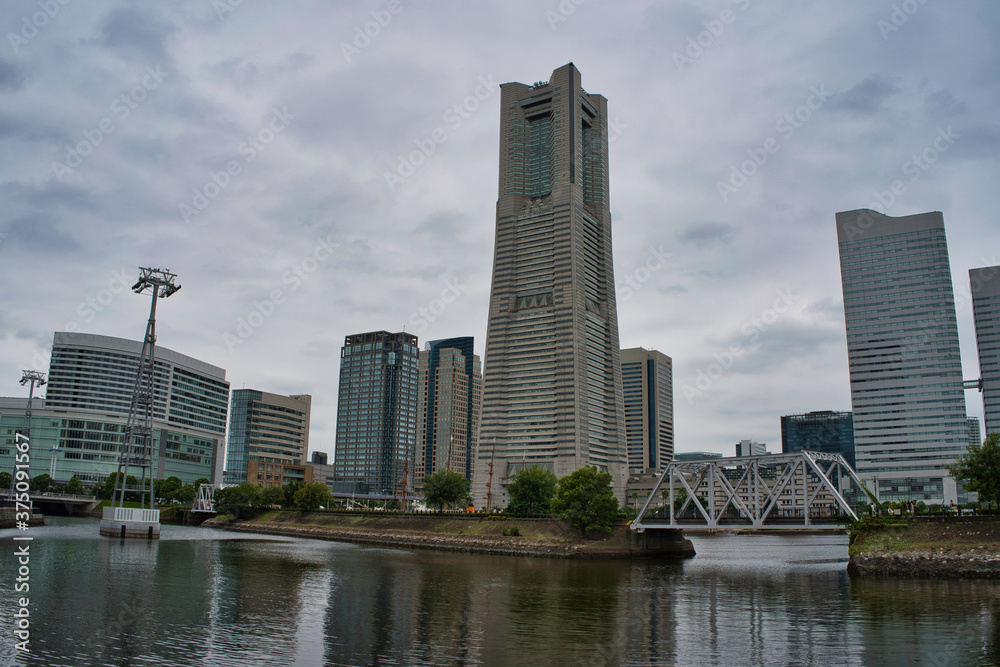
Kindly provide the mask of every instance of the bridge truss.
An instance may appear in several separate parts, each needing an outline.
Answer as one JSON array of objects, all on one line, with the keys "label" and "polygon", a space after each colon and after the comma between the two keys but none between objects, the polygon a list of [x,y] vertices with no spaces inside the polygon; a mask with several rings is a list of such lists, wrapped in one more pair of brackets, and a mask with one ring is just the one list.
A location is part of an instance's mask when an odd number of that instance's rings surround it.
[{"label": "bridge truss", "polygon": [[868,501],[864,487],[855,472],[839,454],[802,451],[790,454],[775,454],[678,462],[671,462],[661,474],[642,508],[630,525],[633,530],[679,528],[814,529],[816,523],[836,523],[836,517],[859,518],[844,495],[848,488]]}]

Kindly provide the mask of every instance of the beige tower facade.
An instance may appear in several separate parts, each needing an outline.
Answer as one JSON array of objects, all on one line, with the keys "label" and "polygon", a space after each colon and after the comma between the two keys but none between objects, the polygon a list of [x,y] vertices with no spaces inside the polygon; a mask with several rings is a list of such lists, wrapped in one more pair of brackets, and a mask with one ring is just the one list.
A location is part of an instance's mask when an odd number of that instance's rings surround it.
[{"label": "beige tower facade", "polygon": [[477,441],[481,407],[482,375],[480,358],[472,352],[472,337],[430,342],[419,354],[418,387],[418,440],[414,483],[417,490],[422,490],[424,476],[443,469],[459,473],[469,479],[474,445]]},{"label": "beige tower facade", "polygon": [[307,460],[311,411],[311,395],[286,396],[252,389],[232,390],[226,466],[224,476],[226,484],[238,484],[247,480],[265,486],[280,485],[289,481],[306,481],[302,477],[302,469]]},{"label": "beige tower facade", "polygon": [[623,502],[627,470],[609,202],[607,99],[583,90],[579,71],[571,63],[554,71],[549,81],[534,84],[510,83],[501,85],[500,174],[492,286],[485,357],[483,411],[473,490],[476,506],[507,504],[505,485],[520,468],[540,465],[561,477],[588,465],[611,473],[615,495]]},{"label": "beige tower facade", "polygon": [[648,350],[640,347],[621,350],[626,437],[628,452],[628,465],[632,474],[641,473],[647,470],[660,471],[674,458],[674,430],[672,376],[672,361],[670,357],[656,350]]}]

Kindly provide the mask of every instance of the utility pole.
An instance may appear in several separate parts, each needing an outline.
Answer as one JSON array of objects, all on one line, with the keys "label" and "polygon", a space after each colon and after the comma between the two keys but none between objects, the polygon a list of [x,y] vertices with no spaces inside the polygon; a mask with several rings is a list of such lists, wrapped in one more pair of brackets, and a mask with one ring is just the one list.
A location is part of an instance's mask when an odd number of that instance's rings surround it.
[{"label": "utility pole", "polygon": [[[112,509],[124,509],[125,496],[129,471],[132,467],[139,468],[141,477],[139,481],[140,509],[148,509],[151,513],[156,512],[154,521],[143,519],[138,521],[148,528],[148,535],[158,537],[159,531],[158,513],[155,509],[155,501],[153,483],[153,419],[155,403],[155,313],[158,298],[166,298],[177,292],[182,286],[175,284],[176,275],[168,270],[140,267],[140,277],[131,290],[138,294],[149,291],[151,295],[151,307],[134,386],[128,417],[120,447],[114,495],[112,499]],[[102,521],[102,532],[111,533],[113,526]],[[125,526],[121,525],[121,537],[129,536]],[[147,478],[149,485],[146,490]]]},{"label": "utility pole", "polygon": [[[22,370],[22,377],[19,382],[23,386],[30,383],[29,392],[29,397],[26,408],[25,419],[21,434],[30,447],[30,430],[32,415],[32,411],[33,393],[35,386],[44,386],[47,381],[44,373],[32,370]],[[19,464],[25,467],[19,468],[16,462],[17,458],[15,455],[15,464],[8,494],[9,501],[13,506],[15,498],[15,488],[18,475],[17,474],[20,470],[24,470],[26,477],[21,477],[30,483],[30,461],[26,464]]]}]

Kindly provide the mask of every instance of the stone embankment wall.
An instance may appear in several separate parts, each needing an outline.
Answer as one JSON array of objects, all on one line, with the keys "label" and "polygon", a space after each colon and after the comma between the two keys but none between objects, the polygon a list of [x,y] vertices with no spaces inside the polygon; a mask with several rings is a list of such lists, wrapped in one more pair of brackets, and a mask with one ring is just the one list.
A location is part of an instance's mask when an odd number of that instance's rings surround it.
[{"label": "stone embankment wall", "polygon": [[647,537],[637,535],[625,525],[618,525],[606,540],[586,540],[559,520],[547,519],[525,519],[436,515],[418,516],[286,512],[256,520],[230,522],[218,519],[206,521],[203,526],[269,534],[344,541],[390,547],[425,548],[500,555],[522,555],[557,558],[607,559],[658,557],[685,558],[694,556],[693,545],[678,531],[658,531]]},{"label": "stone embankment wall", "polygon": [[862,576],[899,576],[953,578],[1000,578],[1000,516],[929,517],[903,518],[895,525],[860,532],[852,546],[848,570],[852,574]]}]

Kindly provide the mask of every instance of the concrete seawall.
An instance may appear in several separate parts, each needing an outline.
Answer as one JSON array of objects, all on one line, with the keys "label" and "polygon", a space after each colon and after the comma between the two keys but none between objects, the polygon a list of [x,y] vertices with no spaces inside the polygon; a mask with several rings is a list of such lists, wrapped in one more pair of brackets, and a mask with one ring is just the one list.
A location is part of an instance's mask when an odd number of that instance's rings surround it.
[{"label": "concrete seawall", "polygon": [[265,516],[257,520],[229,522],[217,519],[206,521],[203,526],[260,533],[342,541],[390,547],[423,548],[503,555],[523,555],[554,558],[601,559],[654,558],[689,558],[695,555],[693,546],[680,530],[658,530],[637,534],[625,525],[616,525],[611,535],[605,540],[587,540],[560,521],[552,519],[529,519],[451,515],[373,515],[369,513],[348,514],[284,512]]}]

